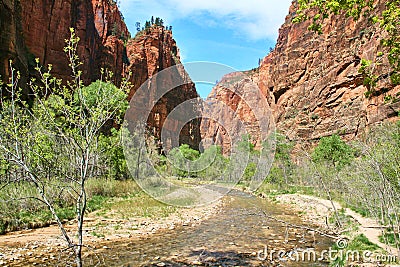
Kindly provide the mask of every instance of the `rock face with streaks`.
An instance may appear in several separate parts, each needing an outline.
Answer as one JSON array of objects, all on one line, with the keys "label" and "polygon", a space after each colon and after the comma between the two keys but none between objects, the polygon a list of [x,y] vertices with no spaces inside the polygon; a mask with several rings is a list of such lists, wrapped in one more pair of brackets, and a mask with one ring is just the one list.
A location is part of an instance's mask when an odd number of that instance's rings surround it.
[{"label": "rock face with streaks", "polygon": [[[378,28],[366,19],[355,21],[342,15],[332,16],[323,24],[323,33],[319,35],[308,30],[309,22],[291,23],[297,11],[297,4],[294,0],[285,22],[279,30],[279,36],[276,46],[272,52],[262,60],[257,73],[252,73],[259,81],[259,87],[271,106],[277,125],[277,129],[282,132],[291,140],[304,141],[313,141],[323,137],[338,133],[346,139],[351,139],[361,135],[368,126],[384,121],[396,119],[400,107],[400,103],[392,100],[400,97],[400,87],[391,86],[389,77],[390,67],[385,58],[378,58],[378,52],[382,50],[380,42],[384,35]],[[375,70],[380,74],[374,94],[368,98],[364,95],[368,90],[364,83],[364,77],[359,71],[361,64],[361,59],[365,59],[383,62]],[[213,90],[220,93],[209,95],[225,102],[233,107],[239,106],[242,100],[230,92],[219,91],[218,86]],[[202,131],[203,136],[210,137],[215,136],[218,130]],[[384,4],[381,0],[376,9],[382,8]],[[217,128],[211,125],[209,129]]]},{"label": "rock face with streaks", "polygon": [[114,75],[114,81],[116,84],[120,84],[121,80],[125,73],[125,65],[129,65],[125,45],[127,41],[131,36],[131,35],[124,21],[124,19],[116,4],[111,0],[92,0],[92,5],[94,17],[94,22],[96,30],[100,38],[102,45],[100,53],[96,60],[98,61],[100,67],[112,71]]},{"label": "rock face with streaks", "polygon": [[102,67],[114,72],[116,83],[120,82],[123,72],[123,64],[126,59],[126,53],[123,41],[130,37],[129,32],[115,3],[109,0],[62,1],[34,0],[29,1],[3,0],[0,3],[1,8],[0,19],[1,39],[0,43],[1,55],[1,63],[0,74],[5,81],[9,75],[8,59],[12,59],[23,75],[25,81],[34,72],[33,68],[35,64],[34,59],[39,58],[41,64],[45,66],[49,64],[53,65],[53,74],[60,78],[68,79],[71,73],[68,60],[64,52],[65,40],[69,39],[70,33],[69,29],[74,28],[80,40],[77,49],[82,65],[81,69],[83,70],[82,78],[87,83],[100,77],[100,71]]},{"label": "rock face with streaks", "polygon": [[[71,72],[68,60],[64,52],[65,42],[70,36],[70,28],[74,28],[77,35],[80,39],[77,48],[77,52],[81,61],[82,79],[87,84],[100,78],[102,68],[113,72],[113,81],[118,85],[131,72],[130,80],[134,86],[129,93],[130,100],[139,86],[158,72],[179,63],[179,50],[172,36],[172,32],[166,30],[162,27],[153,26],[139,33],[132,40],[122,15],[114,0],[84,0],[80,1],[48,0],[0,0],[0,77],[6,82],[10,76],[9,59],[13,60],[14,67],[21,72],[21,84],[23,88],[34,74],[35,58],[39,58],[40,62],[43,66],[53,65],[52,74],[65,80],[71,79]],[[160,130],[169,112],[181,102],[198,96],[193,83],[189,83],[176,88],[160,100],[154,107],[154,111],[147,121],[155,137],[160,137]],[[199,141],[199,121],[196,120],[183,128],[181,132],[181,142],[189,143],[196,148]],[[179,75],[188,76],[183,68]]]},{"label": "rock face with streaks", "polygon": [[[330,17],[323,25],[323,33],[319,35],[308,30],[309,22],[295,24],[291,23],[297,8],[295,2],[291,7],[285,23],[281,28],[277,44],[275,48],[263,61],[260,67],[260,87],[269,100],[274,111],[278,129],[282,131],[292,140],[312,140],[338,133],[349,139],[353,138],[361,134],[365,128],[370,125],[396,116],[400,106],[392,101],[385,101],[389,96],[398,97],[400,88],[391,86],[389,76],[390,68],[384,57],[378,60],[377,55],[383,48],[379,45],[383,35],[376,26],[371,24],[367,19],[362,19],[356,22],[342,15]],[[364,77],[359,71],[361,64],[361,58],[376,61],[382,60],[382,64],[377,71],[380,75],[374,96],[368,98],[364,95],[368,90],[364,83]],[[385,3],[381,3],[378,9]]]},{"label": "rock face with streaks", "polygon": [[225,75],[218,84],[214,87],[205,103],[211,103],[206,116],[211,119],[203,119],[201,125],[201,133],[205,147],[211,144],[216,144],[221,145],[223,153],[226,155],[230,153],[232,148],[232,143],[235,137],[240,139],[240,136],[236,136],[239,132],[240,125],[239,120],[243,123],[246,133],[251,136],[251,141],[259,148],[261,144],[260,141],[261,137],[259,123],[251,107],[257,106],[257,103],[260,103],[262,95],[258,95],[247,93],[252,90],[252,86],[257,87],[258,79],[257,72],[250,71],[245,73],[233,73]]},{"label": "rock face with streaks", "polygon": [[[161,130],[167,118],[168,114],[172,111],[180,104],[194,98],[193,107],[197,106],[196,98],[199,97],[193,84],[182,66],[177,68],[178,72],[172,71],[161,78],[152,79],[157,73],[170,67],[180,64],[180,59],[179,50],[173,37],[171,31],[159,26],[154,26],[141,32],[134,38],[128,41],[127,46],[127,54],[130,64],[126,71],[131,73],[130,80],[134,86],[129,95],[130,100],[138,88],[147,80],[151,78],[151,83],[163,88],[172,89],[154,105],[147,122],[151,129],[153,135],[159,140],[161,136]],[[171,134],[176,133],[180,135],[180,143],[190,144],[192,147],[197,148],[200,141],[200,119],[195,119],[180,129],[178,121],[174,121],[167,127]],[[182,79],[183,84],[175,88],[174,81]],[[148,99],[143,99],[142,102],[149,102]],[[181,119],[188,114],[181,114]]]}]

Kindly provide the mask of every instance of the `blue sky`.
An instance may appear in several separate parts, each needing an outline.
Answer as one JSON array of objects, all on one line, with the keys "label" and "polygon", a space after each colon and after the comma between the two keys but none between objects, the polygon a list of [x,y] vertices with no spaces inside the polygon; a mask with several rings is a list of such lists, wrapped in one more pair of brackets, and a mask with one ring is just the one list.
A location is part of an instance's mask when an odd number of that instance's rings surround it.
[{"label": "blue sky", "polygon": [[[183,63],[198,61],[208,61],[227,65],[237,70],[247,70],[257,67],[259,59],[267,55],[270,48],[275,46],[279,28],[288,12],[291,0],[249,0],[243,1],[229,0],[119,0],[119,5],[132,36],[136,33],[135,23],[139,21],[143,24],[153,16],[163,18],[165,25],[172,25],[174,37],[180,49],[181,57]],[[196,84],[197,89],[202,98],[206,97],[211,89],[212,85]]]}]

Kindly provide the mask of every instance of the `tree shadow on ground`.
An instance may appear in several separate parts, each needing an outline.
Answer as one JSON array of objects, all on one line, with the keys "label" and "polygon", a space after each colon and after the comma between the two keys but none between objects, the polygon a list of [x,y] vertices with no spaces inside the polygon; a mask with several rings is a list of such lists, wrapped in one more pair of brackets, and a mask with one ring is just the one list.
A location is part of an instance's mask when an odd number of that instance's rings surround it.
[{"label": "tree shadow on ground", "polygon": [[235,251],[218,251],[198,250],[194,250],[182,260],[182,258],[162,260],[145,266],[163,266],[168,267],[201,266],[240,266],[254,266],[255,257],[248,253],[239,253]]}]

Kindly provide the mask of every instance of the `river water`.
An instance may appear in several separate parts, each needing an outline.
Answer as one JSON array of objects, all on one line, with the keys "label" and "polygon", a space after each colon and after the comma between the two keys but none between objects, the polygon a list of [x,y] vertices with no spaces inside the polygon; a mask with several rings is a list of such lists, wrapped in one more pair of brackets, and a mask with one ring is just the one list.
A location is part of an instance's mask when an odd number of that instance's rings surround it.
[{"label": "river water", "polygon": [[[92,263],[102,260],[100,266],[328,266],[328,263],[318,259],[319,252],[329,248],[332,241],[311,231],[298,228],[292,228],[265,215],[265,213],[275,218],[286,221],[291,224],[302,225],[299,217],[291,211],[285,210],[277,205],[245,193],[233,191],[224,197],[225,205],[222,211],[215,216],[194,227],[181,227],[152,235],[146,239],[133,241],[129,243],[123,242],[113,244],[111,248],[102,252],[99,258],[92,258]],[[85,262],[90,264],[88,258]]]}]

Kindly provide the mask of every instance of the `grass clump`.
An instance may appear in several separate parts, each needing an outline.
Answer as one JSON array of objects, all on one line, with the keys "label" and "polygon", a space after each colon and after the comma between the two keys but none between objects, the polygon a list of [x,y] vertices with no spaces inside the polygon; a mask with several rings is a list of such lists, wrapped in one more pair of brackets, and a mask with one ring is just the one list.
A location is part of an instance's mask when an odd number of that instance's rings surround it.
[{"label": "grass clump", "polygon": [[[37,192],[28,182],[22,182],[11,186],[7,186],[0,191],[0,199],[4,200],[0,202],[0,235],[11,231],[44,227],[54,223],[54,219],[51,213],[45,205],[37,200]],[[107,209],[111,207],[109,203],[114,201],[119,198],[134,198],[140,193],[140,189],[134,181],[128,180],[122,181],[100,178],[96,179],[89,179],[87,183],[87,191],[88,195],[87,208],[87,212],[91,212],[102,209]],[[68,192],[68,188],[59,193],[60,184],[53,180],[51,190],[46,193],[52,197],[57,215],[63,221],[74,219],[76,215],[75,212],[74,201]]]},{"label": "grass clump", "polygon": [[365,252],[369,252],[367,254],[383,250],[379,246],[371,242],[364,234],[360,234],[351,239],[349,242],[339,244],[335,244],[332,248],[332,250],[338,253],[331,258],[330,266],[340,267],[344,266],[348,266],[354,262],[361,262],[364,260],[363,255],[366,255]]},{"label": "grass clump", "polygon": [[379,237],[380,242],[385,243],[387,243],[392,246],[399,246],[400,240],[400,233],[395,233],[391,230],[393,229],[388,229],[390,230],[385,231],[385,233]]}]

